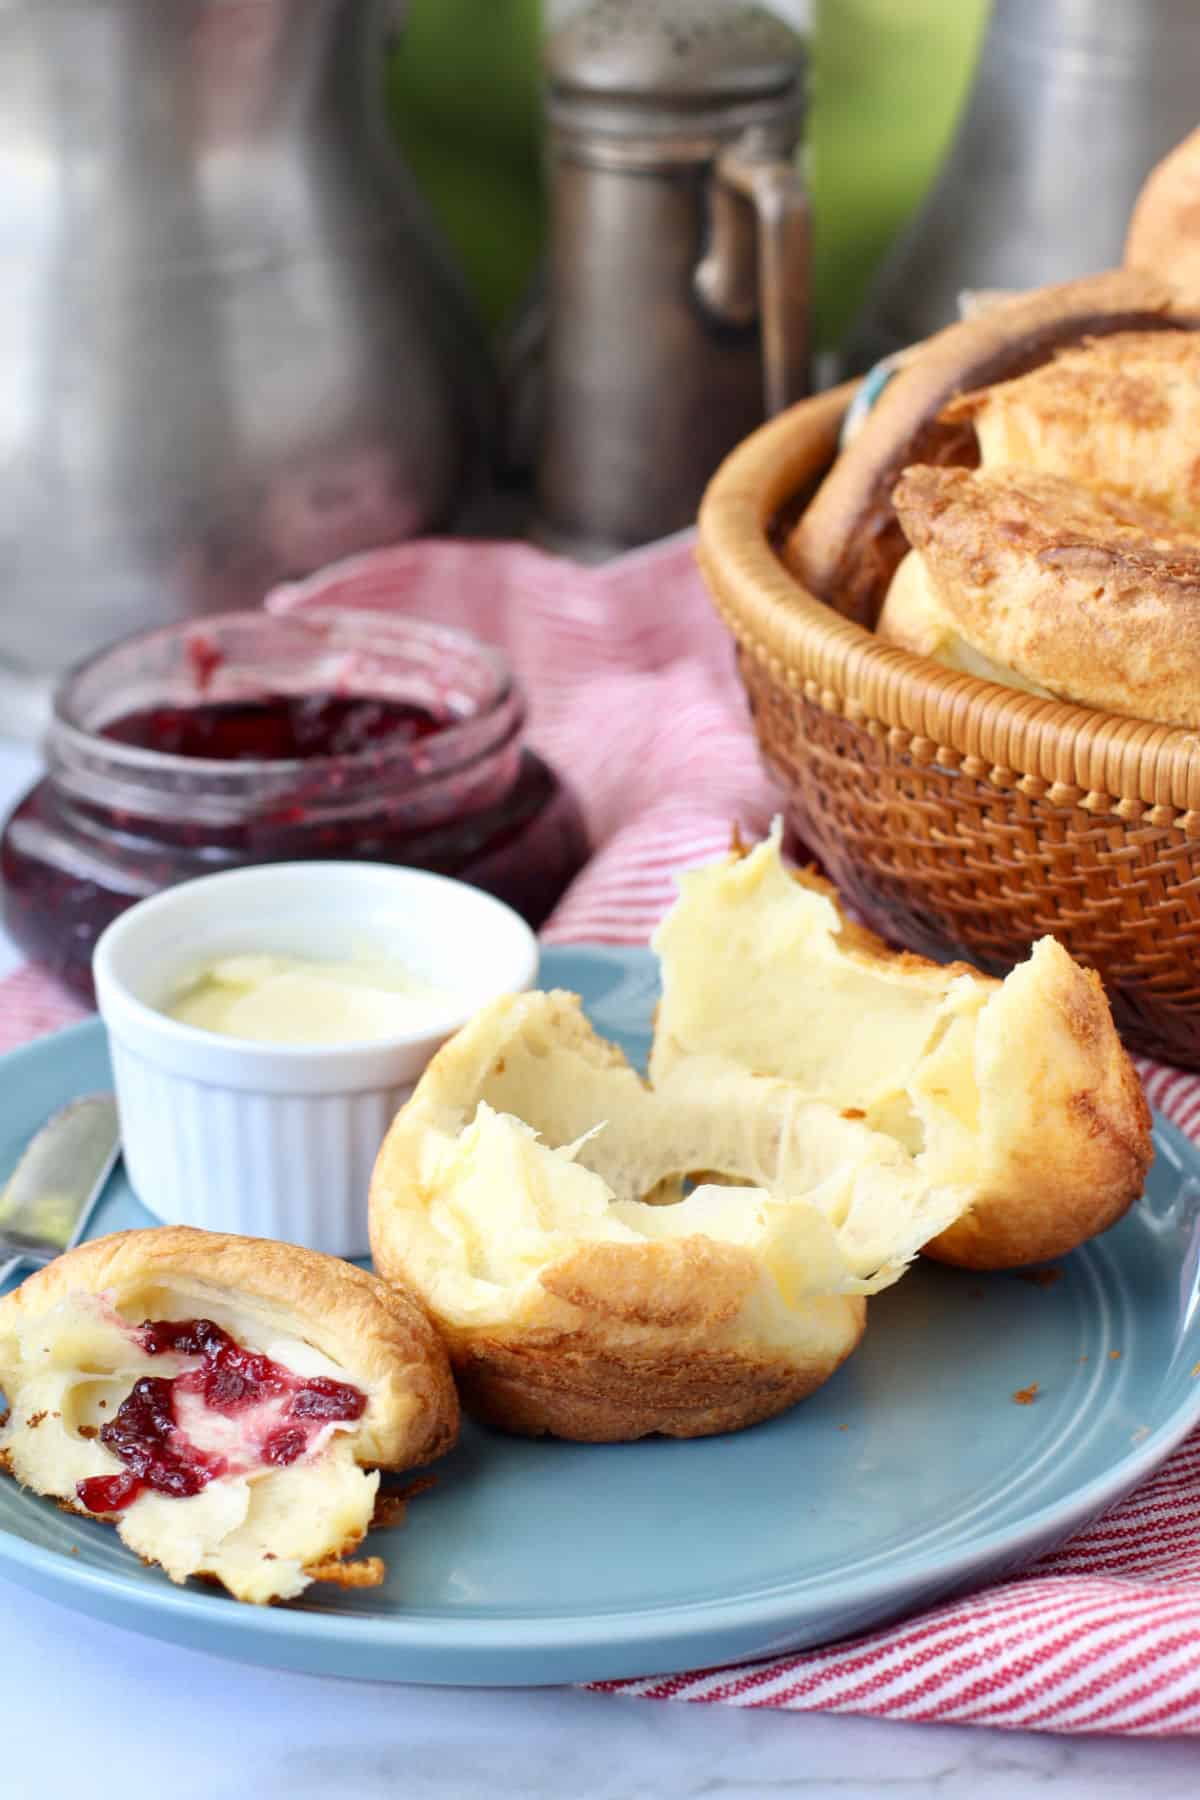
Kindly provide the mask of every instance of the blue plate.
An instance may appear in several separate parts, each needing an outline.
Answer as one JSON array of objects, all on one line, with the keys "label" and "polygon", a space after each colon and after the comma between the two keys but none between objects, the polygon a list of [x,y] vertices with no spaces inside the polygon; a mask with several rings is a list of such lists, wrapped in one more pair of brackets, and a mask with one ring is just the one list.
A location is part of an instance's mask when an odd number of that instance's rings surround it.
[{"label": "blue plate", "polygon": [[[1115,1229],[1062,1262],[1060,1279],[1043,1287],[1015,1276],[979,1277],[923,1263],[872,1304],[864,1345],[815,1397],[780,1419],[726,1438],[597,1446],[521,1441],[468,1426],[430,1493],[413,1500],[404,1527],[378,1537],[390,1570],[385,1587],[354,1593],[317,1589],[291,1607],[253,1609],[195,1585],[179,1589],[124,1550],[111,1528],[72,1517],[8,1482],[0,1484],[0,1571],[14,1580],[118,1625],[243,1660],[325,1674],[423,1683],[542,1684],[676,1671],[816,1644],[869,1626],[1021,1566],[1104,1508],[1158,1465],[1199,1419],[1200,1154],[1161,1119],[1156,1125],[1157,1157],[1144,1201]],[[60,1102],[109,1082],[103,1029],[90,1022],[1,1059],[0,1172],[11,1165],[27,1136]],[[649,954],[588,948],[546,952],[542,980],[581,992],[598,1028],[644,1059],[657,983]],[[118,1176],[95,1219],[95,1232],[150,1222]],[[1014,1393],[1037,1383],[1033,1404],[1014,1404]]]}]

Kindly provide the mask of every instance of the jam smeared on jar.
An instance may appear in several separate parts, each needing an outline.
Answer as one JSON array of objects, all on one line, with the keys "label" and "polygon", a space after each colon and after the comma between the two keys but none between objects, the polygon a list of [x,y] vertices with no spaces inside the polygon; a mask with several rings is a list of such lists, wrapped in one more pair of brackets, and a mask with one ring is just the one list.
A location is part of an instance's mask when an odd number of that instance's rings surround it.
[{"label": "jam smeared on jar", "polygon": [[128,713],[102,726],[99,734],[109,740],[170,755],[230,762],[304,760],[319,757],[356,755],[378,746],[417,743],[453,721],[413,702],[325,692],[223,701],[203,701],[187,706],[158,706]]},{"label": "jam smeared on jar", "polygon": [[185,642],[184,652],[197,692],[201,694],[206,692],[214,676],[224,663],[225,658],[219,646],[203,634],[197,632],[189,635]]},{"label": "jam smeared on jar", "polygon": [[101,1427],[100,1439],[126,1467],[122,1474],[89,1478],[77,1484],[77,1497],[88,1510],[98,1513],[120,1511],[148,1488],[176,1498],[195,1495],[213,1479],[232,1471],[229,1459],[194,1446],[180,1429],[176,1411],[176,1395],[194,1395],[211,1411],[230,1418],[263,1408],[269,1425],[250,1445],[253,1462],[282,1468],[303,1456],[314,1436],[328,1423],[358,1420],[365,1408],[366,1397],[357,1387],[325,1377],[300,1378],[263,1354],[243,1348],[210,1319],[147,1322],[133,1336],[148,1355],[173,1354],[201,1361],[173,1378],[144,1377],[138,1380],[112,1420]]}]

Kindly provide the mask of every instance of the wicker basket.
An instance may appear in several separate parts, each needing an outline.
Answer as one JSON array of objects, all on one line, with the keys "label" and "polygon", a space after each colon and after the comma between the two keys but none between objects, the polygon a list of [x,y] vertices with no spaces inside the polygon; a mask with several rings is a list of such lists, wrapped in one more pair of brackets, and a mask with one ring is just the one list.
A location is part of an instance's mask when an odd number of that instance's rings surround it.
[{"label": "wicker basket", "polygon": [[1038,698],[953,672],[885,644],[811,595],[786,569],[773,548],[776,522],[818,478],[834,455],[838,427],[852,389],[847,386],[803,403],[759,430],[730,455],[711,482],[700,512],[699,556],[707,584],[738,645],[740,666],[764,755],[786,788],[790,821],[846,895],[884,936],[929,956],[960,956],[1003,974],[1041,934],[1051,933],[1104,978],[1118,1023],[1129,1045],[1187,1067],[1200,1069],[1200,735]]}]

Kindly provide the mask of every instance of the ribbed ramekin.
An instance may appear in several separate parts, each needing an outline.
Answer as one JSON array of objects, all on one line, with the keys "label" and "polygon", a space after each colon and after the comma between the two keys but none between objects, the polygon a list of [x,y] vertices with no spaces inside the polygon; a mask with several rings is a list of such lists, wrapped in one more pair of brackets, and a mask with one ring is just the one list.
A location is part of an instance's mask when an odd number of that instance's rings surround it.
[{"label": "ribbed ramekin", "polygon": [[[489,999],[532,985],[539,957],[535,936],[515,911],[471,886],[417,870],[366,863],[315,862],[266,865],[187,881],[136,904],[106,929],[95,948],[94,971],[98,1005],[108,1031],[127,1176],[140,1201],[161,1221],[281,1239],[347,1257],[367,1254],[367,1186],[376,1154],[392,1118],[437,1047]],[[314,1046],[261,1044],[199,1029],[171,1019],[161,1009],[192,972],[223,955],[261,953],[337,958],[364,946],[393,958],[448,994],[421,1029],[376,1042]]]}]

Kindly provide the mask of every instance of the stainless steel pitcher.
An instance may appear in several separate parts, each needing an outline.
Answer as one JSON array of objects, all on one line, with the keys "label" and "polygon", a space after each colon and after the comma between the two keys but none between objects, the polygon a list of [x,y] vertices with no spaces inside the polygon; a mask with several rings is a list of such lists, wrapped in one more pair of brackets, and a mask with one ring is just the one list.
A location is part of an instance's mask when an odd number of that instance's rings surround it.
[{"label": "stainless steel pitcher", "polygon": [[948,158],[924,205],[889,257],[852,338],[845,363],[854,371],[952,321],[963,288],[1026,288],[1078,276],[1118,264],[1133,202],[1152,165],[1200,122],[1200,4],[1195,0],[994,0],[973,89]]},{"label": "stainless steel pitcher", "polygon": [[442,523],[479,466],[492,381],[482,336],[392,145],[381,105],[386,37],[399,18],[394,0],[5,0],[0,6],[0,665],[44,673],[132,630],[195,612],[253,604],[273,581]]}]

